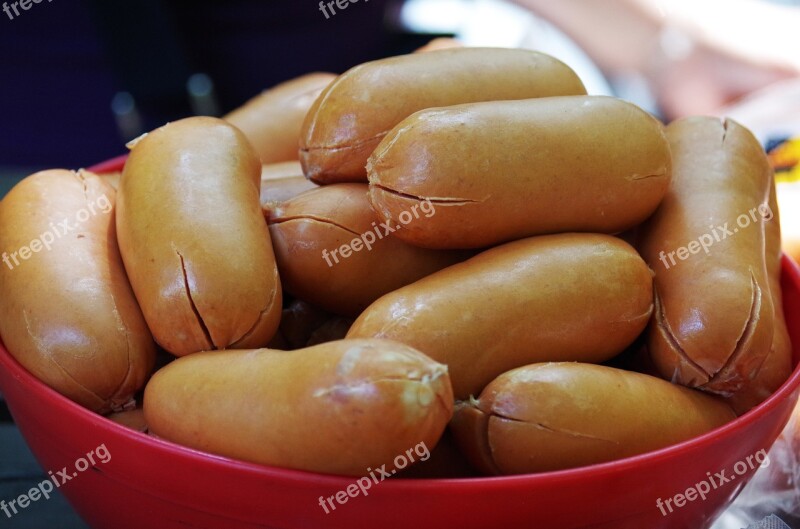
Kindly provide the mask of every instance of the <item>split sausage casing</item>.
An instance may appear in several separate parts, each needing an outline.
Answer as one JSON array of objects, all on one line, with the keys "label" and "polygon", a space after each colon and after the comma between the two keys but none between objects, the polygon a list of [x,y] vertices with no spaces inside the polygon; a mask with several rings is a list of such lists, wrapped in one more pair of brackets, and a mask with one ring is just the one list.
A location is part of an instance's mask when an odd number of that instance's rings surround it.
[{"label": "split sausage casing", "polygon": [[476,468],[488,474],[515,474],[559,470],[615,460],[661,448],[701,435],[734,419],[736,414],[721,399],[647,375],[598,365],[574,363],[546,363],[529,365],[503,374],[489,384],[478,399],[457,403],[451,427],[458,443]]},{"label": "split sausage casing", "polygon": [[390,130],[401,121],[418,110],[471,102],[585,94],[585,88],[575,73],[567,66],[553,57],[531,50],[490,48],[459,48],[392,57],[362,64],[342,74],[324,90],[308,112],[301,132],[300,157],[306,176],[318,183],[367,182],[365,165],[370,154]]},{"label": "split sausage casing", "polygon": [[178,356],[204,350],[264,346],[276,332],[281,312],[281,289],[268,231],[259,202],[261,165],[248,141],[239,130],[222,120],[204,117],[194,117],[167,124],[136,141],[125,167],[120,185],[117,224],[120,248],[133,289],[155,338],[165,349]]},{"label": "split sausage casing", "polygon": [[771,180],[769,202],[771,218],[764,218],[765,226],[766,256],[767,271],[769,278],[770,292],[774,308],[774,331],[771,349],[755,377],[751,381],[746,381],[743,387],[731,397],[730,404],[738,414],[742,414],[765,400],[789,378],[792,370],[792,346],[788,332],[782,303],[783,299],[780,280],[781,274],[781,235],[780,220],[774,178]]},{"label": "split sausage casing", "polygon": [[[267,212],[269,227],[275,250],[278,266],[285,290],[294,296],[333,313],[355,317],[370,304],[383,295],[466,258],[465,252],[424,249],[410,245],[386,232],[368,201],[368,185],[350,183],[323,186],[278,204]],[[409,222],[411,224],[436,213],[432,204],[423,204]]]},{"label": "split sausage casing", "polygon": [[774,314],[765,258],[765,224],[762,213],[766,211],[771,174],[765,154],[756,138],[745,128],[731,120],[721,121],[717,118],[693,117],[674,122],[667,127],[674,163],[673,180],[665,199],[642,233],[641,253],[655,272],[655,314],[648,335],[648,348],[662,376],[677,383],[726,395],[734,394],[757,373],[770,350],[773,338]]},{"label": "split sausage casing", "polygon": [[598,96],[574,96],[480,103],[425,110],[414,114],[392,130],[370,156],[368,164],[371,203],[382,218],[395,224],[403,213],[426,199],[436,204],[437,214],[410,225],[396,235],[408,243],[431,248],[477,248],[538,234],[578,231],[613,233],[626,230],[644,221],[657,207],[666,192],[671,175],[670,150],[661,123],[635,105],[614,98]]}]

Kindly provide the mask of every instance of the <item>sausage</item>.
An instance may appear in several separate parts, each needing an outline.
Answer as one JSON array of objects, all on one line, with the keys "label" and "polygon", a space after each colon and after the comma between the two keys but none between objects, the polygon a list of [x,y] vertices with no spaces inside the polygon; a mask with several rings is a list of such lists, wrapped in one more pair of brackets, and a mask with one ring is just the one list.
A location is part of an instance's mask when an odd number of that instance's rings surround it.
[{"label": "sausage", "polygon": [[115,191],[103,178],[89,172],[56,169],[36,173],[19,182],[0,203],[0,249],[3,261],[0,265],[0,334],[11,355],[42,382],[78,404],[101,413],[122,409],[145,384],[152,371],[155,357],[155,345],[127,279],[116,240],[114,220]]},{"label": "sausage", "polygon": [[342,340],[291,352],[263,350],[211,352],[181,358],[156,373],[146,388],[144,400],[145,416],[151,432],[160,437],[198,450],[262,464],[325,473],[358,476],[368,475],[369,469],[401,467],[394,464],[395,458],[420,445],[433,448],[452,416],[453,398],[446,368],[407,346],[383,340]]},{"label": "sausage", "polygon": [[265,210],[269,209],[270,204],[284,201],[294,197],[305,191],[319,187],[304,176],[299,162],[293,161],[263,165],[261,175],[260,202]]},{"label": "sausage", "polygon": [[310,73],[282,83],[260,94],[225,116],[226,120],[242,130],[257,151],[262,163],[267,164],[298,159],[299,134],[305,116],[312,104],[321,92],[336,76],[330,73]]},{"label": "sausage", "polygon": [[477,248],[539,234],[578,231],[612,233],[629,229],[645,220],[657,207],[667,190],[671,169],[669,148],[660,123],[635,105],[611,97],[581,96],[481,103],[426,110],[413,115],[394,128],[371,155],[368,164],[371,203],[382,219],[394,225],[409,210],[425,200],[437,205],[436,215],[419,220],[395,235],[408,243],[431,248]]},{"label": "sausage", "polygon": [[97,174],[102,178],[114,189],[118,189],[119,183],[121,176],[121,171],[113,171],[115,172]]},{"label": "sausage", "polygon": [[585,94],[586,90],[577,75],[567,66],[553,57],[529,50],[490,48],[456,48],[392,57],[362,64],[342,74],[324,90],[309,110],[300,133],[300,159],[307,177],[320,184],[350,181],[367,182],[365,165],[370,154],[390,130],[405,118],[422,109],[470,102]]},{"label": "sausage", "polygon": [[456,397],[463,399],[477,394],[493,379],[507,370],[540,361],[570,361],[603,362],[624,350],[645,328],[653,310],[652,281],[649,269],[633,248],[616,237],[599,234],[559,234],[525,239],[494,248],[384,296],[370,306],[358,317],[348,333],[347,338],[373,337],[397,340],[421,351],[435,360],[448,365]]},{"label": "sausage", "polygon": [[605,366],[575,363],[540,363],[526,366],[504,373],[491,382],[477,399],[457,403],[450,427],[457,442],[472,464],[486,474],[518,474],[559,470],[616,460],[672,445],[710,431],[734,419],[735,415],[728,405],[716,397],[670,383],[659,378]]},{"label": "sausage", "polygon": [[759,217],[767,204],[771,174],[763,149],[750,132],[734,121],[695,116],[674,122],[666,128],[674,162],[673,182],[662,204],[642,233],[640,252],[655,272],[655,314],[648,335],[648,348],[662,376],[677,383],[725,395],[736,393],[760,368],[772,345],[774,313],[766,269],[764,224]]},{"label": "sausage", "polygon": [[288,161],[286,162],[282,162],[266,164],[262,165],[261,177],[262,185],[265,182],[300,176],[303,177],[302,167],[298,161]]},{"label": "sausage", "polygon": [[[466,258],[466,252],[430,250],[409,245],[391,235],[386,226],[379,225],[380,220],[368,202],[368,185],[351,183],[323,186],[276,205],[267,212],[269,227],[284,288],[294,296],[335,314],[346,316],[356,316],[379,297]],[[424,204],[411,217],[410,225],[436,212],[432,205]],[[389,228],[396,233],[406,227]]]},{"label": "sausage", "polygon": [[426,44],[414,51],[416,53],[424,53],[444,49],[460,48],[464,46],[460,41],[454,38],[446,37],[439,37],[433,39]]},{"label": "sausage", "polygon": [[769,209],[762,217],[765,223],[766,261],[770,292],[774,307],[774,330],[771,349],[755,377],[750,381],[745,381],[744,386],[730,398],[730,404],[739,416],[764,401],[788,379],[792,370],[792,345],[789,337],[782,304],[783,297],[780,283],[781,269],[781,227],[774,178],[770,179]]},{"label": "sausage", "polygon": [[157,342],[176,356],[212,349],[259,347],[266,344],[276,331],[281,313],[281,287],[268,232],[259,203],[260,162],[241,131],[221,119],[194,117],[171,123],[148,134],[134,144],[120,183],[117,227],[121,252],[134,291]]},{"label": "sausage", "polygon": [[137,408],[122,411],[109,415],[108,419],[127,428],[140,432],[147,432],[148,428],[145,419],[142,407],[135,407]]}]

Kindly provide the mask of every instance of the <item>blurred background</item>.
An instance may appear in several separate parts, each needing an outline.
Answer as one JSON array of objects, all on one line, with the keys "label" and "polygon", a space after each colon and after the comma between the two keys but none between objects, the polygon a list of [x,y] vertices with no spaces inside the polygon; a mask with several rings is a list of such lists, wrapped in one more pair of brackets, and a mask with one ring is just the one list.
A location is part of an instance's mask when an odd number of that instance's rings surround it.
[{"label": "blurred background", "polygon": [[[362,0],[339,10],[332,1],[333,15],[313,0],[239,0],[224,2],[209,0],[141,0],[134,2],[63,0],[36,3],[26,0],[29,10],[7,2],[0,16],[0,161],[5,187],[18,176],[47,167],[82,167],[124,152],[124,142],[170,120],[194,114],[223,115],[270,86],[310,71],[342,72],[360,62],[411,51],[437,36],[454,36],[468,46],[502,46],[540,49],[562,59],[577,70],[592,94],[613,94],[631,100],[666,119],[692,113],[718,113],[739,99],[798,76],[800,65],[797,8],[766,0],[563,0],[519,0],[517,4],[496,0]],[[800,89],[765,98],[773,103],[766,117],[759,101],[741,117],[766,140],[787,137],[797,130]]]},{"label": "blurred background", "polygon": [[[364,61],[413,51],[436,37],[456,37],[463,45],[535,48],[560,58],[578,72],[591,94],[615,95],[633,101],[667,121],[688,114],[731,115],[752,129],[772,154],[780,176],[781,211],[787,240],[800,233],[800,140],[800,99],[800,3],[796,0],[517,0],[371,0],[328,2],[308,0],[139,0],[135,2],[89,0],[3,1],[0,26],[0,197],[21,177],[43,168],[81,168],[124,153],[126,142],[166,122],[195,114],[222,116],[272,85],[312,71],[342,72]],[[0,399],[0,499],[14,497],[43,475],[10,422]],[[64,529],[84,527],[61,498],[37,504],[10,520],[0,515],[1,526],[10,528],[57,527]]]}]

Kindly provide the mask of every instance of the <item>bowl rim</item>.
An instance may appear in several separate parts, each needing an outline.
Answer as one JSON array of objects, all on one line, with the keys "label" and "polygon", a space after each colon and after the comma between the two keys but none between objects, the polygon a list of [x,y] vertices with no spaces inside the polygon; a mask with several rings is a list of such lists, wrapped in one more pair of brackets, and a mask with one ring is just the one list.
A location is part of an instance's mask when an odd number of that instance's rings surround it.
[{"label": "bowl rim", "polygon": [[[699,449],[726,435],[732,430],[740,429],[756,421],[763,413],[772,408],[800,387],[800,361],[787,381],[765,401],[736,419],[709,432],[685,441],[656,450],[616,460],[563,470],[506,476],[490,476],[455,478],[407,478],[392,480],[382,483],[383,487],[400,488],[438,487],[444,485],[459,487],[478,485],[491,486],[503,486],[515,482],[534,483],[539,482],[554,483],[573,480],[590,474],[596,476],[620,472],[631,469],[640,469],[643,464],[669,459],[673,454],[691,449]],[[70,400],[34,377],[9,352],[0,339],[0,368],[4,368],[24,386],[40,393],[44,399],[52,401],[53,408],[67,415],[77,415],[100,429],[125,437],[130,441],[141,442],[153,448],[208,463],[218,464],[255,474],[287,480],[337,486],[349,484],[358,477],[333,475],[252,463],[210,453],[184,446],[125,427]],[[800,270],[793,264],[797,278],[798,287],[800,290]]]},{"label": "bowl rim", "polygon": [[[491,488],[523,484],[535,485],[565,483],[591,476],[598,477],[634,469],[639,471],[644,465],[662,462],[681,452],[701,449],[728,435],[731,430],[744,429],[800,388],[800,361],[798,361],[789,377],[780,388],[759,405],[728,423],[699,436],[656,450],[607,462],[561,470],[519,475],[451,478],[408,478],[389,480],[382,483],[383,490],[436,489],[446,485],[448,490],[457,491],[476,486]],[[77,415],[102,430],[125,437],[128,441],[144,443],[152,449],[195,460],[201,464],[221,465],[228,469],[282,480],[340,488],[352,483],[357,477],[325,474],[253,463],[218,455],[187,447],[128,428],[73,402],[37,379],[12,356],[0,338],[0,369],[4,369],[23,386],[41,394],[42,398],[52,401],[53,408],[66,415]],[[781,272],[800,292],[800,267],[784,253]],[[123,155],[91,167],[87,170],[100,173],[119,171],[128,155]],[[793,348],[795,360],[800,356],[797,350],[798,346]]]}]

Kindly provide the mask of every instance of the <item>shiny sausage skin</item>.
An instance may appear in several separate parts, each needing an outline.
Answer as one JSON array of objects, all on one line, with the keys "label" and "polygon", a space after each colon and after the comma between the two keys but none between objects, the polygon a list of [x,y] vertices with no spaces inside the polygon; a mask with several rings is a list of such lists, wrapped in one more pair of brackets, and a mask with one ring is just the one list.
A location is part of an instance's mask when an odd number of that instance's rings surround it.
[{"label": "shiny sausage skin", "polygon": [[478,248],[539,234],[576,231],[614,233],[635,227],[654,212],[667,190],[671,171],[669,148],[661,123],[633,104],[604,96],[572,96],[469,104],[422,111],[401,122],[384,139],[369,158],[368,167],[371,203],[383,220],[396,224],[408,210],[423,201],[431,201],[437,208],[436,215],[411,224],[395,235],[410,244],[432,248]]},{"label": "shiny sausage skin", "polygon": [[307,177],[320,184],[340,182],[367,182],[365,165],[370,154],[390,130],[401,121],[418,110],[471,102],[585,94],[586,90],[577,75],[567,66],[553,57],[531,50],[491,48],[456,48],[392,57],[362,64],[342,74],[322,92],[307,114],[300,136],[300,159]]},{"label": "shiny sausage skin", "polygon": [[649,269],[632,247],[616,237],[597,234],[561,234],[529,238],[496,247],[384,296],[371,305],[356,320],[346,337],[386,338],[408,344],[449,367],[456,397],[463,399],[479,393],[493,378],[510,369],[540,361],[570,361],[603,362],[620,353],[645,329],[653,309],[652,281]]},{"label": "shiny sausage skin", "polygon": [[395,457],[423,443],[429,450],[435,446],[452,414],[453,396],[446,368],[407,346],[384,340],[342,340],[291,352],[263,350],[208,352],[181,358],[159,371],[146,387],[144,411],[151,432],[160,437],[199,450],[261,464],[325,473],[361,476],[384,465],[391,471]]},{"label": "shiny sausage skin", "polygon": [[[355,317],[370,304],[381,296],[465,259],[467,252],[432,250],[412,246],[386,232],[368,201],[368,185],[351,183],[323,186],[277,204],[266,212],[279,270],[286,291],[301,299],[328,311],[345,316]],[[425,205],[409,223],[419,222],[436,212]]]},{"label": "shiny sausage skin", "polygon": [[732,395],[757,373],[770,350],[773,338],[774,313],[765,258],[765,225],[759,213],[767,206],[771,174],[765,154],[759,143],[747,129],[731,120],[694,116],[674,122],[667,127],[674,164],[672,184],[662,204],[642,232],[640,248],[643,256],[655,273],[655,314],[648,335],[648,348],[662,376],[674,382],[724,395]]},{"label": "shiny sausage skin", "polygon": [[19,182],[0,203],[0,250],[4,254],[0,267],[0,335],[11,354],[38,379],[68,398],[88,408],[102,413],[122,409],[145,384],[153,369],[155,357],[155,344],[129,284],[117,244],[114,220],[115,189],[102,178],[89,172],[57,169],[35,173]]},{"label": "shiny sausage skin", "polygon": [[734,419],[736,415],[724,401],[701,392],[672,384],[659,378],[604,366],[575,363],[544,363],[525,366],[503,374],[489,384],[478,399],[458,403],[450,427],[457,441],[473,465],[487,474],[517,474],[558,470],[610,461],[655,450],[701,435]]},{"label": "shiny sausage skin", "polygon": [[209,349],[246,348],[266,345],[277,329],[281,311],[281,287],[268,232],[259,201],[261,165],[253,149],[239,130],[221,119],[194,117],[171,123],[148,134],[134,144],[120,183],[117,227],[121,252],[134,291],[156,340],[166,349],[178,356]]}]

